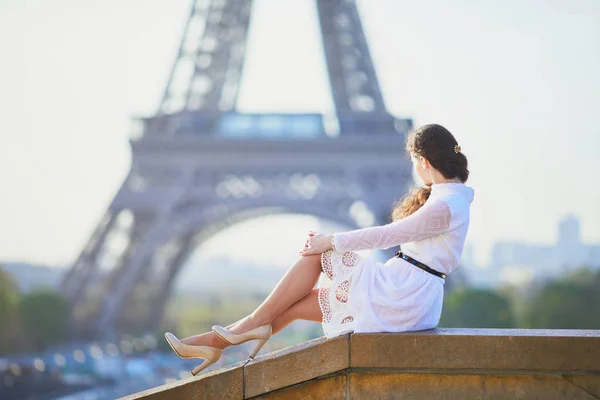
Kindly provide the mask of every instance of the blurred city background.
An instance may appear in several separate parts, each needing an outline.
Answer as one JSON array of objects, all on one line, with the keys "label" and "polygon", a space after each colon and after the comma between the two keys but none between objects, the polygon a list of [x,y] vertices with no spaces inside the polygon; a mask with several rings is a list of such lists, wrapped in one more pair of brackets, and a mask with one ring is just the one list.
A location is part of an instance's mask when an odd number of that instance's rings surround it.
[{"label": "blurred city background", "polygon": [[[600,3],[594,0],[562,2],[535,0],[497,2],[374,0],[169,0],[54,0],[0,1],[0,110],[0,300],[0,399],[102,399],[122,396],[185,377],[199,362],[177,358],[162,336],[168,330],[181,337],[208,331],[213,324],[227,325],[253,311],[297,258],[309,230],[328,233],[387,223],[392,203],[414,184],[409,162],[403,153],[404,135],[412,126],[441,123],[455,135],[470,163],[469,185],[475,189],[469,234],[460,266],[447,279],[441,327],[600,329],[600,186],[600,129],[596,120],[600,102]],[[322,336],[321,324],[298,320],[267,342],[260,354]],[[245,345],[229,348],[209,371],[246,358],[250,350]],[[360,252],[382,262],[397,250]]]}]

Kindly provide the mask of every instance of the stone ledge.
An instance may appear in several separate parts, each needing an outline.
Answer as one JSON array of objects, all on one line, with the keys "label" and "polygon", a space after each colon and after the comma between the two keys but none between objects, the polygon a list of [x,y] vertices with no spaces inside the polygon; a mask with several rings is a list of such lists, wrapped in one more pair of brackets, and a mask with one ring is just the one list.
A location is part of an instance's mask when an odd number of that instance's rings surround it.
[{"label": "stone ledge", "polygon": [[[122,399],[212,399],[217,398],[244,399],[253,398],[276,399],[293,397],[338,399],[379,397],[390,398],[391,394],[405,398],[479,398],[571,398],[591,399],[600,397],[600,330],[472,329],[436,328],[431,330],[413,332],[348,334],[328,340],[324,337],[315,339],[208,373],[192,377],[128,396]],[[548,393],[556,393],[556,397],[548,397]]]},{"label": "stone ledge", "polygon": [[347,369],[350,365],[349,347],[349,333],[342,336],[328,340],[324,337],[308,341],[301,344],[259,357],[245,365],[245,397],[252,397],[285,387]]},{"label": "stone ledge", "polygon": [[159,400],[184,399],[209,400],[218,398],[227,399],[243,399],[244,369],[245,360],[210,372],[193,376],[120,398],[120,400],[132,400],[136,399]]},{"label": "stone ledge", "polygon": [[461,329],[460,329],[439,328],[431,330],[415,332],[397,333],[352,334],[350,341],[351,368],[467,369],[482,370],[541,371],[547,370],[566,371],[578,370],[600,371],[600,331],[580,330]]}]

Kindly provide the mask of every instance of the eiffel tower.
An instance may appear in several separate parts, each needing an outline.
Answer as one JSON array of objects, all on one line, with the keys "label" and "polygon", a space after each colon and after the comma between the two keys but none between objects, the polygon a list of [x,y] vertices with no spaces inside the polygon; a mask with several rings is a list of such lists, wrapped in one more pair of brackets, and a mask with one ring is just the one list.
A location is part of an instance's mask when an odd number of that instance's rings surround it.
[{"label": "eiffel tower", "polygon": [[61,290],[71,300],[73,335],[79,337],[98,337],[103,332],[148,331],[159,326],[173,281],[186,259],[196,247],[220,229],[244,220],[277,213],[301,213],[314,215],[354,228],[390,223],[391,204],[404,194],[412,182],[410,161],[404,156],[404,136],[412,126],[412,120],[395,118],[387,112],[354,0],[315,0],[317,9],[335,115],[307,114],[244,114],[235,111],[246,48],[253,0],[192,0],[190,13],[175,62],[158,109],[154,116],[135,119],[138,127],[131,135],[132,161],[130,172],[76,261],[63,280]]}]

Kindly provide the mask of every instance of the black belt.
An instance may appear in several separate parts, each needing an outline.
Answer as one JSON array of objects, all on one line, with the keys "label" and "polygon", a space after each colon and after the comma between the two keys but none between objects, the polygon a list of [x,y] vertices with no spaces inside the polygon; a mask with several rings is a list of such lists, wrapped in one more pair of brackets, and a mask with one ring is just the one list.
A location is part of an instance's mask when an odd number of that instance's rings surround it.
[{"label": "black belt", "polygon": [[401,258],[418,267],[428,272],[441,278],[445,279],[446,276],[447,275],[431,268],[424,264],[399,251],[395,253],[396,257]]}]

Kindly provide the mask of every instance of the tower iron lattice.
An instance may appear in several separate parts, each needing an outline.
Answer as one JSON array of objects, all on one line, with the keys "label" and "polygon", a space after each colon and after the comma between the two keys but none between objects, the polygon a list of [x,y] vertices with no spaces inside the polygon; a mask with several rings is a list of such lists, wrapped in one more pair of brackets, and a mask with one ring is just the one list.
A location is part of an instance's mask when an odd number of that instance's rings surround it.
[{"label": "tower iron lattice", "polygon": [[137,128],[130,139],[132,164],[128,175],[74,264],[65,276],[61,288],[73,305],[73,328],[76,336],[97,337],[99,332],[153,329],[159,324],[174,280],[189,254],[207,238],[227,226],[250,218],[279,213],[307,213],[355,228],[390,222],[391,204],[404,193],[412,181],[410,163],[404,156],[404,135],[412,126],[412,120],[394,118],[386,110],[355,2],[351,0],[316,0],[325,59],[335,111],[333,119],[317,114],[242,114],[235,110],[246,49],[253,0],[198,0],[192,2],[190,13],[175,62],[158,109],[154,116],[137,119]]}]

